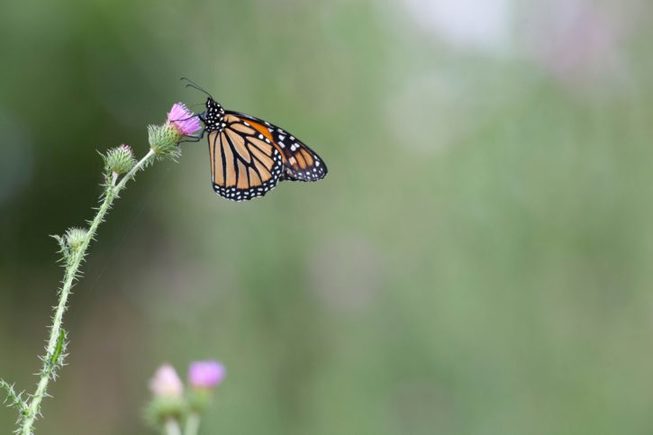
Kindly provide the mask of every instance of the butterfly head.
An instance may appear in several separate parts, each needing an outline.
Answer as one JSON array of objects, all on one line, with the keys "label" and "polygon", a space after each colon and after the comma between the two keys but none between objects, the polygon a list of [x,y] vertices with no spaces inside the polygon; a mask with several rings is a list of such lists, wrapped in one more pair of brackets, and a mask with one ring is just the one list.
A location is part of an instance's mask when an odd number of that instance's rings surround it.
[{"label": "butterfly head", "polygon": [[223,107],[211,97],[208,97],[206,103],[206,110],[202,117],[206,127],[207,133],[215,130],[220,130],[225,127],[224,120],[224,116],[225,112]]}]

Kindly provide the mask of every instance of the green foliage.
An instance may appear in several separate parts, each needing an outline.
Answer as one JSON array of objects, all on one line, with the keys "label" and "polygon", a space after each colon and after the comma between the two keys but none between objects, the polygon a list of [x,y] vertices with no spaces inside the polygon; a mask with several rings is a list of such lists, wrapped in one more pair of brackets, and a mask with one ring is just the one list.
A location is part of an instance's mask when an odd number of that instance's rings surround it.
[{"label": "green foliage", "polygon": [[19,415],[23,416],[27,409],[27,402],[23,398],[25,392],[16,392],[13,385],[8,383],[4,380],[0,378],[0,390],[3,390],[5,394],[4,404],[10,407],[14,407],[18,409]]},{"label": "green foliage", "polygon": [[53,380],[55,379],[56,375],[56,369],[63,367],[67,348],[68,344],[67,333],[63,327],[60,331],[55,347],[52,352],[48,359],[48,369]]}]

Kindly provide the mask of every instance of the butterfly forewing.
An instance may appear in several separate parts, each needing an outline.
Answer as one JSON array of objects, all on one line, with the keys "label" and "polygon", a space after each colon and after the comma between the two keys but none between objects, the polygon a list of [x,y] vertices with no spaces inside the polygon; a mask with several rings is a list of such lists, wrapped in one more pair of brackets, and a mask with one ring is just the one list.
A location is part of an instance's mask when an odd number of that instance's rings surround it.
[{"label": "butterfly forewing", "polygon": [[256,130],[258,134],[269,140],[283,157],[283,170],[282,179],[294,181],[317,181],[325,177],[327,173],[327,168],[325,163],[315,152],[302,142],[291,134],[281,128],[261,119],[243,113],[227,111],[228,116],[232,116],[240,118],[250,126]]},{"label": "butterfly forewing", "polygon": [[283,165],[281,155],[270,139],[260,133],[250,125],[248,121],[230,114],[224,116],[225,125],[222,129],[209,131],[208,138],[211,167],[212,185],[215,192],[228,199],[239,201],[246,200],[265,195],[269,191],[280,181]]}]

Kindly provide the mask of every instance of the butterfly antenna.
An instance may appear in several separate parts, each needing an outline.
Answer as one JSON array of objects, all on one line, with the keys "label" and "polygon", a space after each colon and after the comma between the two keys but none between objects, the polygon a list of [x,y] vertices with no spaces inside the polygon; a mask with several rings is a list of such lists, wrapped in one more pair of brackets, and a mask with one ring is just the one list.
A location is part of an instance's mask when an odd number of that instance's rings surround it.
[{"label": "butterfly antenna", "polygon": [[186,88],[190,87],[199,91],[203,93],[212,99],[213,99],[212,95],[205,90],[192,80],[186,77],[181,77],[180,80],[188,82],[185,85]]}]

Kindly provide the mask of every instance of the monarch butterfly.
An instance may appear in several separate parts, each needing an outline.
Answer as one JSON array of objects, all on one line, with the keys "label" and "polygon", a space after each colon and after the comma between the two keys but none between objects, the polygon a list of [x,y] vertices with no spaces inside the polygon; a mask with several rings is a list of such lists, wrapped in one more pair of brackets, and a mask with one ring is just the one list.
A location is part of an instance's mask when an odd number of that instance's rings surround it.
[{"label": "monarch butterfly", "polygon": [[219,195],[232,201],[242,201],[264,196],[282,180],[306,182],[317,181],[327,176],[327,168],[324,162],[317,154],[301,141],[288,132],[264,120],[242,113],[225,109],[207,93],[206,111],[198,116],[205,126],[202,135],[207,134],[211,173],[212,189]]}]

